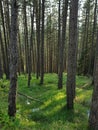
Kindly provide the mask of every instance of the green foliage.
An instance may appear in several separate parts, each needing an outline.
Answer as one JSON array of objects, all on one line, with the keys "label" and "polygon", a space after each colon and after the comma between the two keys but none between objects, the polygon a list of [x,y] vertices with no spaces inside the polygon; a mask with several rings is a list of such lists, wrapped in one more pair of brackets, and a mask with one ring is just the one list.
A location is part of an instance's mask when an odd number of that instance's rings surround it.
[{"label": "green foliage", "polygon": [[[17,95],[17,112],[16,117],[14,121],[8,118],[7,111],[8,102],[7,104],[9,82],[4,79],[2,81],[0,80],[0,94],[1,92],[0,101],[0,129],[5,130],[85,130],[87,129],[88,121],[88,111],[90,108],[90,102],[91,98],[92,88],[90,85],[90,79],[86,77],[82,76],[77,76],[76,78],[77,83],[75,103],[75,107],[74,111],[70,110],[68,111],[66,108],[66,94],[65,96],[66,87],[65,82],[66,84],[66,74],[64,74],[63,83],[63,89],[58,91],[57,86],[57,82],[58,78],[56,74],[45,74],[45,80],[44,85],[39,86],[39,80],[37,80],[33,74],[31,81],[31,86],[27,88],[27,75],[23,75],[19,76],[18,81],[18,91],[24,94],[32,97],[38,99],[44,103],[37,102],[26,98],[20,95]],[[6,87],[2,88],[1,84],[6,84]]]}]

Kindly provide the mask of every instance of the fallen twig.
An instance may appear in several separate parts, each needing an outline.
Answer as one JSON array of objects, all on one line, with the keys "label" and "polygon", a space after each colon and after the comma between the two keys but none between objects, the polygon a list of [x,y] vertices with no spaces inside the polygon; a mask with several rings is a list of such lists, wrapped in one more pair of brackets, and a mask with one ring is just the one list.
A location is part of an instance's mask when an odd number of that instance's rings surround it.
[{"label": "fallen twig", "polygon": [[38,99],[34,98],[30,96],[28,96],[22,93],[18,92],[16,93],[27,98],[31,100],[33,100],[44,104],[44,102],[43,102]]}]

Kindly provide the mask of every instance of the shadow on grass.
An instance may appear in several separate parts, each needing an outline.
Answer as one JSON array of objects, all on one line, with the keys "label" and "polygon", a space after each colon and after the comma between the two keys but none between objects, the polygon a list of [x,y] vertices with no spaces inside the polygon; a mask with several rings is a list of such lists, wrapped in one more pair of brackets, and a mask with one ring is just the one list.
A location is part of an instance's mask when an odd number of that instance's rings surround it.
[{"label": "shadow on grass", "polygon": [[[87,102],[84,102],[84,99],[88,96],[84,94],[85,92],[84,88],[85,89],[89,90],[89,86],[84,86],[83,88],[81,87],[82,83],[84,85],[84,81],[82,81],[80,79],[79,83],[80,87],[78,87],[77,92],[78,100],[74,102],[79,105],[75,110],[67,110],[66,106],[65,105],[66,103],[65,88],[61,89],[63,90],[57,90],[57,77],[55,74],[54,76],[50,75],[46,75],[44,85],[39,86],[39,81],[35,79],[32,79],[31,82],[31,86],[28,90],[25,86],[24,89],[22,86],[20,90],[25,93],[26,91],[27,95],[38,98],[44,102],[44,106],[43,104],[39,104],[36,102],[31,103],[29,106],[24,105],[24,103],[22,104],[21,100],[20,102],[23,106],[22,112],[28,120],[30,122],[35,122],[34,126],[36,129],[39,125],[41,128],[40,130],[44,130],[43,128],[50,130],[50,126],[54,128],[52,129],[54,130],[56,125],[58,125],[57,130],[59,127],[61,121],[62,128],[65,128],[64,126],[69,125],[72,127],[67,127],[64,130],[68,130],[67,128],[74,128],[69,130],[81,130],[82,130],[84,124],[88,123],[87,122],[87,117],[86,112],[88,108]],[[31,110],[34,108],[38,108],[41,110],[33,112]],[[20,85],[23,86],[21,82],[20,80]],[[90,93],[87,90],[88,94]],[[63,129],[60,128],[60,130],[63,130]],[[80,85],[80,81],[81,81],[81,83]],[[54,122],[55,124],[55,125],[53,124]],[[85,129],[83,129],[83,130],[87,130]],[[50,76],[52,77],[47,77]],[[47,126],[45,125],[48,124]],[[87,82],[86,80],[85,82]],[[47,128],[48,126],[49,128]],[[26,127],[26,124],[25,125]]]}]

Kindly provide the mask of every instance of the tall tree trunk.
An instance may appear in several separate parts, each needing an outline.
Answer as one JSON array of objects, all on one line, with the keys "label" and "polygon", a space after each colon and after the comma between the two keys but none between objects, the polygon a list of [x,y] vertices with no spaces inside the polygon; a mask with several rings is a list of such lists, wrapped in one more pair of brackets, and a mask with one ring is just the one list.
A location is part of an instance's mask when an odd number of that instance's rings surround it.
[{"label": "tall tree trunk", "polygon": [[90,129],[94,130],[98,130],[98,31],[97,29],[97,33],[96,48],[95,61],[95,65],[94,80],[94,85],[92,98],[91,109],[89,119],[89,125]]},{"label": "tall tree trunk", "polygon": [[36,23],[37,33],[36,31],[37,35],[36,33],[37,39],[37,75],[36,73],[37,80],[39,78],[40,74],[40,18],[41,4],[41,0],[39,0],[39,4],[36,0]]},{"label": "tall tree trunk", "polygon": [[[18,31],[18,38],[19,46],[18,44],[19,48],[19,68],[20,72],[24,73],[24,67],[23,54],[22,50],[21,39],[20,28],[18,27],[19,28]],[[19,25],[18,24],[18,26],[19,26]]]},{"label": "tall tree trunk", "polygon": [[64,55],[64,47],[65,43],[66,29],[67,13],[68,5],[68,0],[63,0],[63,6],[62,19],[62,37],[61,41],[59,45],[59,60],[58,73],[58,79],[59,77],[58,82],[58,89],[60,89],[64,86],[62,84],[63,80],[63,76],[64,64],[64,57],[63,59]]},{"label": "tall tree trunk", "polygon": [[48,28],[48,32],[49,32],[48,36],[48,40],[49,44],[48,42],[49,46],[49,73],[52,73],[53,68],[52,64],[53,54],[53,49],[52,51],[53,47],[52,36],[51,37],[52,33],[51,25],[52,27],[51,23],[52,25],[51,17],[51,13],[49,16],[49,20],[48,23],[49,21],[48,25],[49,23]]},{"label": "tall tree trunk", "polygon": [[5,22],[6,32],[6,38],[7,44],[9,47],[9,43],[10,37],[9,39],[10,33],[10,20],[9,7],[9,0],[4,0],[3,5],[4,3],[4,12],[5,16],[4,14],[5,18]]},{"label": "tall tree trunk", "polygon": [[92,38],[91,48],[90,53],[90,60],[88,74],[89,74],[93,75],[94,63],[94,53],[95,55],[94,51],[95,53],[94,42],[95,34],[96,30],[96,26],[97,14],[97,0],[95,0],[95,4],[94,13],[94,20],[93,25]]},{"label": "tall tree trunk", "polygon": [[1,49],[1,44],[0,46],[0,80],[3,76],[3,72],[2,67],[2,62]]},{"label": "tall tree trunk", "polygon": [[11,32],[10,36],[11,34],[10,39],[10,88],[9,92],[8,105],[8,113],[10,117],[14,117],[16,113],[16,98],[17,82],[17,70],[18,66],[17,62],[18,62],[17,45],[17,17],[18,11],[17,0],[12,0],[11,13]]},{"label": "tall tree trunk", "polygon": [[5,52],[6,58],[5,56],[6,60],[5,58],[6,62],[5,60],[6,68],[6,72],[5,70],[6,78],[9,79],[9,66],[8,61],[9,63],[8,58],[8,47],[6,37],[6,32],[5,25],[4,16],[3,12],[2,1],[0,1],[0,5],[1,11],[0,9],[1,13],[1,16],[3,28],[4,37],[5,47]]},{"label": "tall tree trunk", "polygon": [[30,87],[31,74],[32,66],[31,57],[31,53],[33,41],[32,42],[33,38],[33,32],[34,18],[34,7],[33,9],[33,14],[31,11],[31,33],[30,42],[29,51],[29,55],[28,59],[29,57],[28,64],[28,87]]},{"label": "tall tree trunk", "polygon": [[0,39],[1,49],[2,55],[3,67],[3,72],[6,73],[6,63],[5,52],[3,43],[1,31],[1,26],[0,28]]},{"label": "tall tree trunk", "polygon": [[41,77],[40,84],[43,84],[44,76],[44,20],[45,6],[45,0],[42,0],[42,25],[41,38]]},{"label": "tall tree trunk", "polygon": [[[58,46],[57,51],[58,49],[57,56],[57,68],[58,68],[59,60],[59,56],[60,58],[59,53],[60,55],[60,49],[61,37],[61,0],[59,0],[58,13]],[[58,70],[58,71],[59,71],[60,70]]]},{"label": "tall tree trunk", "polygon": [[25,47],[25,55],[26,69],[26,73],[28,73],[28,53],[29,49],[28,38],[28,28],[27,21],[27,17],[26,4],[26,0],[24,0],[23,4],[24,18],[24,33]]},{"label": "tall tree trunk", "polygon": [[69,109],[73,109],[74,107],[73,101],[75,97],[75,93],[76,79],[76,57],[77,41],[77,25],[78,9],[78,0],[71,0],[70,7],[70,13],[69,28],[69,39],[68,54],[68,59],[67,74],[67,108]]}]

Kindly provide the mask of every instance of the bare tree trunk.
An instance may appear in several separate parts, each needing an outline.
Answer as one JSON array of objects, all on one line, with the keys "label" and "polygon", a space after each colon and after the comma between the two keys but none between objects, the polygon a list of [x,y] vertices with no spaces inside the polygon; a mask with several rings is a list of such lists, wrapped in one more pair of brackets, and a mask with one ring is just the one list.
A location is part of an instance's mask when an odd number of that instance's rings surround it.
[{"label": "bare tree trunk", "polygon": [[45,6],[45,0],[42,0],[42,25],[41,38],[42,39],[41,42],[41,77],[40,84],[43,84],[44,76],[44,20]]},{"label": "bare tree trunk", "polygon": [[6,32],[5,25],[4,16],[3,12],[2,1],[0,1],[0,5],[1,11],[0,9],[1,13],[1,16],[3,28],[4,37],[5,47],[5,56],[6,54],[5,60],[6,72],[5,70],[6,78],[9,79],[9,66],[8,61],[9,63],[8,58],[8,47],[6,37]]},{"label": "bare tree trunk", "polygon": [[68,59],[67,74],[67,108],[69,109],[73,109],[74,107],[73,101],[75,97],[75,93],[76,81],[76,54],[77,50],[76,52],[77,46],[77,25],[78,9],[78,0],[71,0],[70,7],[70,13],[69,28],[69,39],[68,54]]},{"label": "bare tree trunk", "polygon": [[39,0],[39,4],[36,0],[36,6],[35,4],[36,8],[36,25],[37,33],[36,31],[37,45],[37,75],[36,73],[37,80],[39,78],[40,74],[40,19],[41,15],[40,17],[41,5],[41,0]]},{"label": "bare tree trunk", "polygon": [[2,62],[1,49],[1,44],[0,46],[0,80],[3,76],[3,72],[2,67]]},{"label": "bare tree trunk", "polygon": [[29,49],[28,38],[28,30],[27,19],[27,15],[26,4],[26,0],[24,0],[23,4],[24,18],[24,32],[25,46],[25,55],[26,69],[26,73],[28,73],[28,53]]},{"label": "bare tree trunk", "polygon": [[5,56],[5,52],[3,44],[2,36],[1,31],[1,26],[0,28],[0,38],[1,48],[2,56],[3,60],[2,58],[3,64],[3,72],[6,73],[6,61]]},{"label": "bare tree trunk", "polygon": [[62,84],[63,80],[63,76],[64,64],[64,57],[63,59],[64,55],[64,47],[65,43],[66,29],[67,13],[68,5],[68,0],[63,0],[63,6],[62,19],[62,37],[61,41],[59,45],[60,46],[59,49],[59,60],[58,73],[58,78],[59,76],[58,83],[58,89],[62,89],[63,85]]},{"label": "bare tree trunk", "polygon": [[94,19],[93,26],[92,37],[92,41],[90,53],[90,60],[88,74],[89,74],[93,75],[94,61],[94,51],[95,53],[94,46],[94,41],[96,29],[96,24],[97,16],[96,12],[97,8],[97,0],[95,0],[95,4],[94,13]]},{"label": "bare tree trunk", "polygon": [[[58,67],[60,66],[58,65],[59,63],[59,59],[60,55],[59,57],[60,52],[60,48],[61,38],[61,0],[59,0],[58,13],[58,46],[57,51],[58,49],[57,56],[57,69],[59,69]],[[58,70],[58,71],[59,71],[60,70]]]},{"label": "bare tree trunk", "polygon": [[94,84],[94,65],[95,55],[94,57],[95,53],[94,40],[95,37],[96,27],[97,13],[97,0],[95,0],[95,4],[94,13],[94,19],[93,26],[92,39],[91,49],[90,58],[89,71],[90,74],[93,75],[92,84]]},{"label": "bare tree trunk", "polygon": [[92,98],[91,109],[89,119],[89,128],[93,130],[98,130],[98,31],[97,29],[97,33],[96,48],[95,61],[95,65],[94,80],[94,87],[93,90],[94,88]]},{"label": "bare tree trunk", "polygon": [[[21,39],[20,28],[18,27],[19,28],[18,31],[18,36],[19,48],[19,68],[20,72],[24,73],[24,67],[23,54],[22,50]],[[19,26],[19,25],[18,24],[18,26]]]},{"label": "bare tree trunk", "polygon": [[10,88],[9,92],[8,105],[8,113],[10,117],[14,117],[16,113],[16,98],[17,82],[17,74],[18,62],[17,64],[18,60],[17,47],[17,17],[18,11],[17,0],[12,0],[11,15],[11,32],[10,36],[11,34],[10,39]]},{"label": "bare tree trunk", "polygon": [[32,67],[31,57],[31,53],[33,41],[32,42],[33,36],[32,37],[33,33],[34,17],[34,8],[33,10],[33,14],[31,11],[31,32],[30,43],[29,50],[29,54],[27,55],[29,55],[28,59],[29,57],[28,62],[28,87],[30,87],[31,73],[32,68],[31,65]]}]

